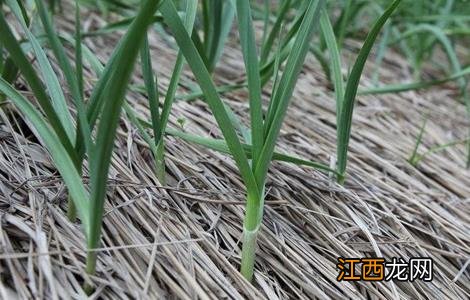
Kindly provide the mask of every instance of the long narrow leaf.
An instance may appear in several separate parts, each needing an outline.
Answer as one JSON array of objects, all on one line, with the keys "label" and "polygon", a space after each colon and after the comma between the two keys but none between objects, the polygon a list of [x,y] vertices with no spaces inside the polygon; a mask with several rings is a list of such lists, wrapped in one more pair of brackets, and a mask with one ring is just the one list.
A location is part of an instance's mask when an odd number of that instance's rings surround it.
[{"label": "long narrow leaf", "polygon": [[[225,140],[199,136],[187,133],[171,128],[166,128],[165,133],[168,135],[177,137],[189,142],[204,146],[212,150],[231,155],[230,149],[229,149]],[[336,170],[330,168],[326,165],[321,163],[300,158],[288,154],[284,154],[274,151],[272,160],[276,161],[280,161],[294,164],[296,165],[309,167],[331,173],[336,174]],[[155,152],[156,150],[151,138],[146,132],[145,128],[151,128],[152,125],[148,122],[138,117],[129,105],[125,103],[124,108],[131,121],[137,128],[143,138],[149,145],[152,151]],[[242,144],[248,158],[252,158],[252,145],[246,144]]]},{"label": "long narrow leaf", "polygon": [[78,112],[78,124],[75,144],[76,143],[83,142],[85,146],[85,150],[89,151],[92,146],[90,125],[86,116],[86,111],[82,95],[77,77],[73,70],[65,52],[65,50],[58,37],[42,0],[35,0],[38,10],[40,18],[53,51],[57,59],[66,79],[72,95],[73,100]]},{"label": "long narrow leaf", "polygon": [[367,36],[364,44],[359,53],[355,63],[351,71],[347,84],[344,98],[340,115],[340,124],[338,124],[337,153],[338,164],[337,166],[339,174],[343,174],[338,178],[341,183],[344,179],[344,174],[346,169],[348,148],[350,136],[353,111],[354,105],[359,83],[363,69],[370,52],[379,33],[385,23],[400,3],[402,0],[395,0],[387,9],[381,17],[376,22]]},{"label": "long narrow leaf", "polygon": [[252,191],[258,191],[257,185],[249,165],[248,160],[238,137],[234,129],[223,103],[220,98],[204,63],[201,57],[197,51],[184,26],[179,18],[175,7],[172,1],[164,1],[160,8],[165,21],[173,32],[173,34],[178,44],[193,72],[206,97],[206,100],[214,114],[214,116],[221,129],[228,146],[240,171],[242,177],[248,189]]},{"label": "long narrow leaf", "polygon": [[250,142],[253,144],[253,160],[255,164],[258,160],[264,141],[262,106],[261,92],[262,93],[257,51],[251,14],[250,3],[248,0],[237,0],[237,14],[240,37],[240,41],[242,49],[247,77],[249,96],[249,102],[251,122],[251,134],[252,138]]},{"label": "long narrow leaf", "polygon": [[291,0],[283,1],[281,7],[280,7],[277,15],[276,20],[265,42],[262,47],[260,58],[260,63],[262,64],[266,63],[267,59],[269,58],[269,54],[274,44],[275,39],[278,37],[281,29],[281,26],[289,9],[291,4]]},{"label": "long narrow leaf", "polygon": [[470,67],[468,67],[457,73],[451,75],[451,76],[440,79],[428,81],[424,81],[409,83],[396,84],[392,84],[380,87],[369,88],[361,90],[357,93],[362,95],[373,94],[377,94],[396,93],[429,88],[435,86],[449,82],[468,75],[470,74]]},{"label": "long narrow leaf", "polygon": [[323,9],[320,21],[321,29],[330,54],[331,65],[331,69],[333,76],[333,82],[335,90],[336,104],[337,124],[339,124],[339,119],[343,101],[344,97],[344,84],[342,72],[341,67],[341,59],[337,41],[336,40],[333,29],[327,11]]},{"label": "long narrow leaf", "polygon": [[208,17],[209,23],[207,35],[205,36],[206,52],[206,56],[209,62],[208,69],[211,73],[214,69],[217,62],[215,59],[218,46],[219,46],[221,29],[223,20],[222,21],[223,3],[225,1],[219,0],[208,0]]},{"label": "long narrow leaf", "polygon": [[80,176],[75,167],[75,163],[63,145],[62,141],[45,121],[44,116],[35,109],[33,105],[19,93],[7,82],[0,77],[0,89],[21,111],[32,124],[35,130],[40,136],[51,156],[57,169],[60,173],[70,192],[74,195],[73,199],[77,207],[85,232],[86,236],[90,236],[90,219],[88,213],[90,204],[89,201],[89,196],[84,187]]},{"label": "long narrow leaf", "polygon": [[423,137],[425,130],[426,125],[428,118],[428,116],[426,116],[424,120],[417,138],[412,154],[408,160],[412,165],[416,166],[416,159],[418,155],[418,150],[420,145],[421,145]]},{"label": "long narrow leaf", "polygon": [[255,170],[255,177],[258,182],[264,182],[272,155],[274,150],[276,141],[290,101],[293,91],[307,54],[313,33],[318,23],[321,10],[324,7],[325,1],[319,0],[309,2],[308,6],[294,43],[291,54],[290,54],[283,74],[280,81],[278,90],[274,94],[275,98],[271,100],[279,103],[279,105],[273,113],[272,122],[267,125],[267,134],[261,156]]},{"label": "long narrow leaf", "polygon": [[440,145],[432,147],[432,148],[420,155],[416,155],[412,161],[411,162],[413,166],[417,166],[417,164],[427,156],[431,154],[445,150],[448,148],[453,147],[459,145],[469,143],[470,139],[462,139],[464,140],[459,140],[450,142]]},{"label": "long narrow leaf", "polygon": [[[174,129],[168,128],[167,130],[167,134],[178,137],[189,142],[201,145],[213,150],[230,155],[230,151],[225,141],[221,139],[216,139],[198,136],[190,134],[180,131]],[[336,171],[328,167],[327,165],[320,163],[295,157],[291,155],[274,152],[272,160],[276,161],[280,161],[290,163],[301,166],[305,166],[320,170],[327,172],[336,174]],[[248,157],[252,157],[253,150],[253,146],[247,144],[243,144],[243,147],[247,153]]]},{"label": "long narrow leaf", "polygon": [[97,138],[96,145],[92,152],[90,168],[91,184],[91,194],[92,198],[91,207],[91,232],[89,237],[88,246],[91,248],[95,248],[99,240],[101,229],[101,224],[104,206],[104,201],[107,183],[107,176],[110,165],[116,130],[126,90],[138,53],[139,48],[134,45],[140,45],[146,33],[146,30],[152,17],[158,6],[159,1],[150,0],[145,2],[133,22],[128,31],[122,39],[119,45],[115,50],[113,64],[109,68],[111,74],[105,88],[101,94],[104,99],[104,105],[103,114],[97,130]]},{"label": "long narrow leaf", "polygon": [[43,78],[51,99],[52,105],[66,132],[69,140],[74,140],[74,126],[72,122],[72,117],[68,109],[67,103],[59,81],[48,59],[46,54],[28,27],[26,21],[23,17],[23,14],[17,2],[12,0],[6,0],[6,1],[19,21],[31,44],[40,68]]},{"label": "long narrow leaf", "polygon": [[37,100],[53,128],[64,145],[65,148],[74,161],[78,161],[78,160],[71,142],[66,132],[45,91],[45,89],[42,83],[31,64],[24,53],[20,45],[10,30],[9,26],[4,18],[3,14],[0,14],[0,40],[9,54],[11,59],[21,72],[36,97]]},{"label": "long narrow leaf", "polygon": [[143,41],[140,51],[142,71],[144,81],[148,98],[151,116],[151,119],[154,136],[158,136],[160,125],[159,100],[158,84],[157,77],[153,73],[147,34],[146,34]]},{"label": "long narrow leaf", "polygon": [[75,2],[75,61],[76,77],[78,89],[77,96],[80,97],[81,102],[83,101],[84,85],[83,80],[83,76],[82,43],[81,44],[82,38],[81,32],[80,11],[80,7],[77,0]]},{"label": "long narrow leaf", "polygon": [[[155,138],[157,145],[160,141],[162,139],[163,133],[167,125],[172,105],[174,101],[176,92],[180,78],[184,63],[184,57],[180,49],[178,53],[177,58],[170,81],[165,97],[164,102],[162,109],[160,124],[160,129]],[[197,4],[198,4],[196,0],[187,0],[186,15],[184,22],[184,25],[188,33],[193,31],[193,29],[197,11]]]},{"label": "long narrow leaf", "polygon": [[[219,61],[223,51],[225,44],[227,40],[232,27],[235,14],[235,8],[231,0],[224,4],[222,15],[222,19],[221,30],[220,28],[218,43],[216,49],[213,53],[215,62]],[[218,0],[216,1],[222,1]]]}]

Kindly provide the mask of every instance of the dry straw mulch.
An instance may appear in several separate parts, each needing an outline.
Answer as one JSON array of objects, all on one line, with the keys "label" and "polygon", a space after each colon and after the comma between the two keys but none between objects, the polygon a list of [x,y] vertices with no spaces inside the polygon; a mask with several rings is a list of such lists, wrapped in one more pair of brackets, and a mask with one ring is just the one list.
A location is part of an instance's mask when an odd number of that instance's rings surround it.
[{"label": "dry straw mulch", "polygon": [[[98,287],[93,297],[107,299],[240,299],[244,298],[257,299],[468,299],[470,295],[470,172],[465,169],[465,147],[461,145],[426,157],[416,169],[405,161],[412,151],[425,114],[430,114],[420,153],[435,145],[467,137],[469,124],[462,104],[458,103],[456,89],[450,85],[426,91],[376,96],[359,96],[356,108],[350,148],[349,175],[345,187],[339,186],[326,174],[310,169],[282,163],[274,163],[270,170],[265,216],[259,242],[255,279],[252,286],[238,274],[244,199],[244,190],[233,161],[227,156],[169,137],[166,146],[169,183],[160,187],[153,173],[153,162],[147,146],[126,118],[122,118],[111,171],[97,275],[92,278]],[[52,299],[85,297],[81,287],[84,274],[84,237],[78,224],[71,224],[65,217],[66,189],[46,153],[24,120],[10,112],[1,112],[0,135],[0,277],[0,294],[3,299],[26,298]],[[330,162],[335,151],[335,119],[334,96],[317,62],[310,55],[295,92],[278,145],[278,150],[318,161]],[[434,280],[430,282],[336,282],[338,256],[349,257],[402,257],[431,257],[434,261]],[[205,103],[201,99],[191,102],[178,101],[174,106],[170,126],[181,127],[179,119],[184,119],[184,131],[220,138],[220,133]],[[151,41],[155,68],[162,87],[167,87],[175,56],[169,40],[153,34]],[[243,80],[242,59],[234,33],[217,72],[220,85]],[[411,75],[406,60],[389,52],[379,78],[382,83],[411,80]],[[113,34],[106,38],[88,38],[87,45],[105,61],[120,35]],[[246,92],[239,91],[223,97],[243,119],[247,114]],[[129,93],[128,100],[141,115],[148,116],[147,100],[137,93]],[[88,30],[105,23],[97,14],[89,13],[84,23]],[[361,85],[370,87],[375,68],[369,63]],[[357,52],[358,43],[349,40],[347,46],[351,55]],[[87,88],[91,88],[96,77],[87,69]],[[183,82],[187,86],[192,83],[191,72],[186,69]],[[73,31],[71,20],[61,23],[64,30]],[[142,83],[137,70],[134,83]],[[178,93],[189,92],[182,87]]]}]

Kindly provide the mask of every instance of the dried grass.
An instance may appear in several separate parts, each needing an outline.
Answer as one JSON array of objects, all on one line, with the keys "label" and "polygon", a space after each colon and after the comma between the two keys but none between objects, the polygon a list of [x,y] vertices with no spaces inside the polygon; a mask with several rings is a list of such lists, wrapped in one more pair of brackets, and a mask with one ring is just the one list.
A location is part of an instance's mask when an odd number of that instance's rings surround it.
[{"label": "dried grass", "polygon": [[[408,92],[397,95],[360,96],[355,114],[350,150],[349,178],[344,188],[320,172],[274,162],[267,183],[268,199],[259,245],[254,283],[249,285],[238,272],[244,196],[242,183],[232,160],[221,154],[170,137],[167,143],[169,186],[160,187],[153,173],[153,162],[146,144],[127,120],[122,119],[110,173],[110,181],[97,274],[93,279],[99,285],[93,298],[112,299],[138,298],[143,299],[225,299],[259,298],[264,299],[344,299],[468,299],[470,295],[470,172],[464,169],[465,147],[459,146],[426,157],[416,169],[405,161],[412,151],[425,112],[430,116],[421,150],[450,140],[466,138],[468,123],[463,105],[455,101],[456,90],[450,85],[443,89],[433,89],[426,92]],[[77,225],[69,223],[64,212],[67,194],[45,151],[18,117],[2,113],[0,127],[0,250],[0,296],[5,299],[85,297],[81,287],[84,270],[84,238]],[[316,160],[330,161],[335,148],[335,118],[334,97],[317,63],[310,56],[298,85],[281,134],[278,149]],[[370,282],[337,282],[336,258],[340,256],[354,257],[375,256],[409,258],[419,256],[432,257],[435,264],[434,280],[430,283]],[[191,103],[176,101],[170,120],[170,126],[178,126],[177,118],[186,118],[185,130],[203,135],[221,136],[204,102],[198,100]],[[233,36],[217,72],[223,84],[238,82],[243,72],[241,53]],[[161,85],[167,85],[176,54],[165,41],[152,35],[150,43]],[[383,83],[411,78],[406,62],[393,52],[388,54],[381,76]],[[87,39],[87,45],[105,60],[118,37]],[[246,92],[234,92],[225,97],[236,112],[243,116],[247,111]],[[142,115],[149,115],[146,100],[131,92],[128,99]],[[104,22],[91,12],[84,23],[89,28]],[[374,66],[369,63],[362,84],[368,86]],[[192,74],[186,69],[183,82],[189,82]],[[356,43],[348,40],[347,46],[355,53]],[[61,24],[65,30],[72,30],[70,21]],[[89,84],[94,78],[86,69]]]}]

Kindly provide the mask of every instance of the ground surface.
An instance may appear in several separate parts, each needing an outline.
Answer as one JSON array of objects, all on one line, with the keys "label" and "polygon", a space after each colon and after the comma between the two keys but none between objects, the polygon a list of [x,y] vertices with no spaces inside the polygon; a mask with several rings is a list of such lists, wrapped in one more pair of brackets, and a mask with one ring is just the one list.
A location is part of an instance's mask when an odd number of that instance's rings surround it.
[{"label": "ground surface", "polygon": [[[339,186],[324,173],[283,163],[272,164],[267,185],[268,194],[253,285],[245,281],[238,272],[244,197],[244,189],[232,160],[227,156],[169,137],[167,143],[169,182],[160,188],[153,172],[153,162],[146,145],[126,118],[122,120],[113,160],[97,277],[93,278],[99,286],[94,296],[106,299],[146,298],[217,299],[259,298],[264,299],[344,299],[468,299],[470,295],[470,172],[465,169],[465,147],[461,145],[426,157],[416,169],[406,162],[412,151],[425,114],[430,116],[420,153],[435,145],[466,137],[469,124],[465,116],[464,106],[458,103],[456,89],[450,84],[442,88],[396,95],[360,96],[355,111],[350,148],[349,175],[344,187]],[[46,152],[19,118],[14,121],[11,114],[2,112],[0,127],[0,246],[1,297],[42,298],[84,296],[81,286],[84,267],[84,239],[78,224],[69,224],[65,215],[66,191]],[[278,144],[278,150],[322,162],[330,162],[335,151],[335,119],[334,96],[317,62],[309,56],[295,92]],[[431,257],[434,261],[434,280],[430,283],[420,282],[336,282],[338,256],[349,257],[376,256],[390,258]],[[179,127],[178,118],[185,118],[184,130],[220,138],[220,133],[204,101],[178,102],[174,105],[170,126]],[[220,85],[243,80],[243,65],[235,34],[231,39],[217,73]],[[151,41],[155,69],[163,89],[168,83],[175,57],[169,41],[152,34]],[[412,80],[406,61],[390,52],[380,73],[380,82],[385,83]],[[105,61],[120,35],[114,33],[111,37],[87,39],[87,45]],[[243,119],[247,114],[246,92],[238,91],[223,97]],[[149,115],[146,99],[130,92],[128,99],[141,115]],[[90,13],[84,23],[87,29],[105,24],[98,16]],[[361,83],[363,87],[371,86],[375,67],[371,62]],[[359,44],[349,40],[347,53],[356,53]],[[87,88],[91,89],[95,76],[87,69]],[[190,83],[191,73],[186,69],[183,82]],[[74,29],[67,21],[61,26],[70,32]],[[141,82],[137,70],[134,82]],[[183,87],[179,94],[188,93]]]}]

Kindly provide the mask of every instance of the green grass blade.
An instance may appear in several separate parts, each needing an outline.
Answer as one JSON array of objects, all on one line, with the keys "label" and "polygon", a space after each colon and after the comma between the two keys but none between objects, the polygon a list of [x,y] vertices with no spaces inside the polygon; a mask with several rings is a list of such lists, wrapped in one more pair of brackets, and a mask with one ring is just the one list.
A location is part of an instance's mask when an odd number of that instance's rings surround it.
[{"label": "green grass blade", "polygon": [[229,34],[232,28],[233,22],[235,15],[235,7],[231,0],[225,3],[223,8],[222,15],[222,20],[221,29],[219,35],[218,43],[216,49],[213,53],[215,62],[219,61],[221,57],[223,52],[224,46],[229,36]]},{"label": "green grass blade", "polygon": [[439,152],[447,149],[448,148],[463,144],[467,144],[470,140],[470,139],[462,139],[464,140],[459,140],[450,142],[440,145],[432,147],[432,148],[420,155],[417,155],[412,162],[413,167],[414,166],[418,166],[416,165],[427,156],[431,154]]},{"label": "green grass blade", "polygon": [[[251,132],[249,128],[245,126],[238,116],[234,113],[230,106],[223,102],[224,107],[233,126],[238,134],[240,134],[242,142],[251,141]],[[201,90],[199,86],[193,84],[188,87],[192,92],[189,96],[194,97],[198,93],[202,94],[201,98],[205,100],[204,94]],[[231,87],[226,85],[226,86],[215,87],[219,95],[232,89]],[[246,84],[240,84],[241,88],[246,86]],[[237,89],[235,84],[233,89]]]},{"label": "green grass blade", "polygon": [[72,117],[68,109],[67,103],[59,81],[48,59],[46,54],[35,37],[30,31],[24,18],[21,9],[16,1],[10,0],[6,0],[6,1],[19,21],[31,44],[37,60],[48,92],[52,102],[52,105],[59,119],[67,134],[69,140],[74,140],[75,138],[74,126],[72,122]]},{"label": "green grass blade", "polygon": [[397,84],[392,84],[380,87],[370,88],[359,90],[358,94],[363,95],[372,94],[376,94],[397,93],[415,90],[425,89],[452,81],[453,81],[462,77],[470,75],[470,67],[466,67],[468,68],[463,69],[459,72],[451,75],[451,76],[440,79],[429,81],[425,81],[409,83]]},{"label": "green grass blade", "polygon": [[[180,49],[178,53],[177,59],[173,71],[164,101],[160,123],[161,125],[160,129],[157,135],[155,135],[156,143],[158,144],[162,138],[165,129],[167,125],[172,105],[175,99],[176,92],[180,78],[184,63],[184,57]],[[192,33],[196,16],[198,4],[196,0],[187,0],[186,12],[186,16],[184,21],[184,25],[187,31]]]},{"label": "green grass blade", "polygon": [[458,22],[470,22],[470,16],[468,15],[457,14],[453,13],[454,14],[444,15],[440,14],[422,15],[405,16],[398,18],[398,21],[403,22],[433,22],[437,21]]},{"label": "green grass blade", "polygon": [[76,0],[75,3],[75,65],[78,90],[77,94],[83,102],[84,87],[83,78],[84,77],[83,72],[82,45],[81,40],[82,42],[81,30],[80,13],[80,9],[79,2]]},{"label": "green grass blade", "polygon": [[276,94],[278,86],[278,75],[280,67],[283,63],[289,56],[294,46],[296,36],[299,30],[305,15],[308,6],[308,2],[303,2],[299,10],[299,14],[294,22],[294,24],[279,45],[281,49],[278,48],[275,55],[268,64],[265,65],[262,70],[263,75],[263,85],[269,81],[273,74],[275,74],[275,83],[273,86],[271,98],[266,116],[268,117],[265,123],[264,130],[266,135],[272,122],[275,112],[279,105],[279,101],[281,98],[277,97]]},{"label": "green grass blade", "polygon": [[274,110],[271,116],[267,116],[267,120],[272,121],[266,125],[267,133],[260,159],[256,166],[255,173],[255,177],[259,183],[264,183],[269,165],[281,127],[284,118],[296,83],[304,62],[307,53],[309,49],[311,38],[319,20],[321,9],[324,7],[325,1],[320,0],[309,2],[304,18],[298,32],[291,52],[288,58],[285,69],[280,80],[278,89],[273,94],[276,98],[270,100],[279,103],[278,107]]},{"label": "green grass blade", "polygon": [[63,142],[50,127],[46,122],[44,116],[6,81],[0,77],[0,90],[13,102],[32,124],[44,143],[52,158],[56,167],[60,173],[70,192],[74,196],[74,200],[78,210],[85,232],[86,236],[90,236],[90,219],[88,214],[89,206],[89,196],[84,187],[80,176],[75,167],[75,162],[69,155],[63,144]]},{"label": "green grass blade", "polygon": [[[161,184],[165,184],[166,181],[165,176],[165,171],[164,138],[163,136],[166,129],[170,113],[175,97],[184,63],[184,57],[180,49],[178,52],[177,58],[164,101],[162,109],[162,114],[160,118],[160,128],[154,134],[155,149],[152,148],[154,152],[154,156],[156,163],[156,172]],[[188,33],[192,33],[196,17],[198,4],[198,0],[186,0],[186,12],[184,21],[184,25]]]},{"label": "green grass blade", "polygon": [[[4,79],[8,82],[11,83],[15,80],[18,74],[18,69],[14,63],[10,58],[11,57],[7,57],[4,62],[4,65],[2,69],[1,76]],[[4,101],[5,95],[1,94],[0,95],[0,104]]]},{"label": "green grass blade", "polygon": [[[0,60],[2,60],[2,66],[0,69],[0,76],[8,82],[11,83],[17,78],[18,74],[18,69],[17,67],[11,58],[12,57],[6,56],[5,60],[3,60],[3,57],[0,57]],[[0,104],[4,101],[5,95],[1,94],[0,95]],[[2,47],[1,46],[0,50],[3,51]]]},{"label": "green grass blade", "polygon": [[[281,46],[281,42],[279,42],[275,56],[274,69],[274,74],[273,87],[272,89],[273,93],[278,90],[279,84],[279,83],[281,64],[283,57]],[[279,103],[274,103],[274,101],[270,101],[268,107],[266,114],[268,116],[274,115],[273,114],[273,110],[277,108],[278,104]],[[268,130],[267,126],[264,126],[263,130],[264,134],[267,134],[267,130]],[[277,98],[276,97],[275,95],[271,95],[272,100],[273,99]]]},{"label": "green grass blade", "polygon": [[[135,45],[141,45],[151,19],[158,6],[159,2],[151,0],[144,2],[128,31],[121,40],[113,55],[112,65],[108,65],[110,75],[102,92],[104,109],[97,130],[97,134],[96,145],[93,149],[90,161],[91,193],[91,215],[90,219],[91,229],[88,244],[88,248],[96,248],[99,242],[104,205],[108,174],[114,144],[115,134],[128,83],[130,79],[139,50]],[[90,254],[87,264],[87,271],[93,273],[95,268],[96,258],[96,254]]]},{"label": "green grass blade", "polygon": [[346,86],[344,98],[340,115],[340,123],[338,124],[337,153],[338,164],[337,165],[338,171],[341,175],[338,179],[339,182],[343,182],[347,163],[347,155],[350,136],[353,111],[354,105],[359,83],[364,66],[377,37],[383,26],[402,0],[394,0],[392,4],[388,7],[384,13],[376,22],[369,33],[359,53],[355,63],[352,69]]},{"label": "green grass blade", "polygon": [[237,15],[240,38],[240,42],[243,54],[245,67],[247,75],[248,88],[249,94],[249,102],[251,122],[251,132],[252,140],[250,142],[253,146],[253,160],[256,165],[264,142],[263,121],[261,90],[260,70],[259,69],[258,58],[251,13],[250,2],[247,0],[237,0]]},{"label": "green grass blade", "polygon": [[[459,73],[461,72],[461,66],[458,57],[450,40],[445,34],[441,28],[428,24],[421,24],[413,28],[403,34],[403,38],[406,38],[414,34],[422,32],[429,32],[434,35],[436,40],[440,42],[443,47],[454,70],[454,72]],[[461,77],[457,79],[460,86],[461,95],[466,106],[467,112],[470,117],[470,98],[467,91],[468,81],[465,77]],[[467,154],[468,160],[468,164],[470,165],[470,143]]]},{"label": "green grass blade", "polygon": [[204,0],[202,3],[202,18],[204,41],[202,41],[196,31],[194,33],[193,40],[209,71],[212,73],[222,54],[224,46],[230,32],[235,14],[235,5],[233,0]]},{"label": "green grass blade", "polygon": [[426,116],[420,129],[420,131],[417,138],[415,146],[411,155],[408,161],[411,165],[416,166],[417,162],[416,160],[418,156],[418,150],[420,145],[421,145],[425,129],[428,120],[428,116]]},{"label": "green grass blade", "polygon": [[215,59],[215,54],[219,45],[222,22],[223,1],[219,0],[208,0],[208,10],[209,22],[208,31],[204,41],[206,44],[206,56],[209,62],[208,68],[212,73],[215,68],[217,62]]},{"label": "green grass blade", "polygon": [[[287,59],[291,51],[294,44],[294,40],[298,32],[304,16],[306,10],[309,2],[303,1],[298,9],[298,16],[294,19],[293,24],[283,39],[281,45],[281,50],[282,48],[280,59],[281,64]],[[268,59],[262,66],[261,70],[262,86],[265,86],[269,81],[273,75],[275,62],[278,56],[277,55]],[[280,31],[277,32],[280,34]]]},{"label": "green grass blade", "polygon": [[[425,37],[423,45],[424,53],[422,53],[418,52],[418,56],[422,56],[425,58],[431,58],[433,53],[436,48],[437,47],[434,47],[436,43],[438,38],[434,35],[435,36],[431,35]],[[442,7],[441,14],[445,15],[450,13],[454,5],[454,1],[452,0],[451,1],[447,1],[444,7]],[[447,26],[448,21],[444,19],[440,19],[442,20],[438,20],[435,24],[436,27],[441,29],[441,30]],[[436,3],[436,8],[441,7],[441,5]]]},{"label": "green grass blade", "polygon": [[293,41],[287,41],[283,43],[282,44],[280,53],[279,57],[276,50],[276,54],[274,57],[270,57],[269,61],[264,65],[261,68],[260,72],[261,80],[261,84],[263,88],[270,80],[271,80],[274,73],[275,72],[276,60],[279,60],[279,65],[283,64],[288,57],[290,52],[291,52],[293,45]]},{"label": "green grass blade", "polygon": [[380,70],[382,67],[383,62],[386,54],[387,49],[387,45],[390,37],[391,29],[392,26],[391,23],[387,23],[384,27],[383,34],[377,48],[377,52],[375,60],[375,64],[377,67],[373,74],[372,79],[373,84],[377,87],[379,80]]},{"label": "green grass blade", "polygon": [[[443,47],[455,73],[461,72],[461,66],[457,55],[455,51],[451,41],[447,37],[442,29],[436,26],[429,24],[419,24],[410,29],[401,35],[400,39],[405,39],[417,34],[425,32],[431,33],[440,42]],[[463,85],[465,84],[465,80],[460,78],[460,84]]]},{"label": "green grass blade", "polygon": [[[281,70],[282,51],[281,47],[281,43],[279,43],[275,54],[274,73],[273,86],[272,91],[277,91],[279,86],[279,81]],[[274,102],[270,102],[268,109],[269,109],[267,113],[268,116],[272,114],[270,110],[274,107],[270,105]],[[271,96],[274,98],[275,96],[276,95]]]},{"label": "green grass blade", "polygon": [[265,45],[268,37],[268,32],[270,20],[271,7],[270,6],[270,0],[263,0],[264,9],[263,14],[263,29],[262,44]]},{"label": "green grass blade", "polygon": [[251,171],[246,155],[234,128],[229,117],[225,107],[219,96],[208,71],[201,57],[197,51],[182,22],[178,17],[176,9],[171,1],[164,1],[161,6],[160,9],[167,25],[170,27],[177,42],[196,78],[205,96],[206,101],[209,105],[229,147],[243,179],[246,185],[248,190],[258,191],[258,187]]},{"label": "green grass blade", "polygon": [[[176,129],[168,128],[166,133],[172,136],[178,137],[186,141],[200,145],[212,150],[220,152],[226,154],[230,154],[230,151],[226,143],[223,139],[216,139],[194,135],[177,130]],[[336,171],[330,168],[326,165],[321,163],[303,159],[287,154],[283,154],[278,152],[274,152],[272,160],[276,161],[280,161],[290,163],[301,166],[311,167],[312,168],[330,173],[336,174]],[[247,156],[251,158],[253,149],[252,145],[243,144],[243,148],[245,149]]]},{"label": "green grass blade", "polygon": [[148,99],[151,116],[151,120],[154,136],[157,136],[160,130],[159,96],[158,85],[157,77],[153,74],[152,64],[151,60],[147,34],[146,34],[143,41],[140,51],[141,61],[141,65],[144,82]]},{"label": "green grass blade", "polygon": [[329,63],[326,57],[323,52],[319,48],[315,46],[311,46],[310,50],[320,64],[322,68],[326,78],[328,80],[331,82],[331,72]]},{"label": "green grass blade", "polygon": [[336,103],[337,124],[340,124],[339,120],[340,114],[342,108],[342,104],[344,97],[344,84],[342,72],[341,67],[341,58],[338,46],[330,20],[326,9],[324,9],[321,14],[320,23],[322,33],[328,49],[330,54],[331,65],[331,69],[333,76],[333,81],[335,93]]},{"label": "green grass blade", "polygon": [[[175,95],[175,99],[183,101],[187,101],[189,102],[200,98],[204,100],[204,93],[198,88],[189,93],[179,94]],[[247,87],[247,83],[243,83],[239,84],[235,84],[221,85],[217,87],[217,91],[219,95],[231,92],[242,89]]]},{"label": "green grass blade", "polygon": [[[209,138],[187,133],[171,128],[166,128],[165,134],[180,138],[188,142],[200,145],[212,150],[227,154],[231,154],[226,142],[222,139]],[[312,168],[330,173],[336,174],[336,170],[331,169],[326,165],[318,162],[307,160],[290,155],[274,152],[273,157],[273,161],[279,161]],[[129,105],[130,104],[124,103],[124,108],[130,120],[138,129],[139,133],[149,146],[152,152],[156,153],[157,151],[152,139],[145,129],[152,127],[151,123],[139,118]],[[242,144],[248,158],[252,158],[252,146],[247,144]]]},{"label": "green grass blade", "polygon": [[[84,91],[83,72],[82,43],[80,15],[80,7],[77,0],[75,2],[75,66],[78,89],[80,100],[82,103],[84,100]],[[68,205],[67,216],[70,221],[75,221],[76,217],[76,206],[71,195],[69,195],[68,200]],[[82,166],[78,166],[78,170],[81,175],[82,172]],[[76,148],[77,150],[81,147],[78,144],[78,140],[76,140]],[[84,132],[83,136],[87,136],[88,132]],[[90,146],[89,144],[85,146],[88,150]],[[82,114],[86,113],[85,111],[81,111]],[[85,124],[88,129],[89,124]]]},{"label": "green grass blade", "polygon": [[[3,66],[0,69],[0,73],[2,78],[4,79],[9,83],[13,83],[13,81],[17,78],[18,74],[18,68],[15,64],[11,57],[7,56],[6,57],[5,61],[2,61]],[[20,8],[23,18],[28,26],[28,28],[30,24],[30,20],[27,14],[23,4],[20,0],[17,4],[21,7]],[[0,60],[2,60],[3,47],[0,47]],[[0,94],[0,104],[4,99],[4,95]],[[0,1],[1,5],[2,1]],[[1,40],[0,43],[1,45]]]},{"label": "green grass blade", "polygon": [[[120,30],[127,30],[130,24],[131,24],[135,17],[128,17],[119,21],[110,23],[96,30],[85,32],[81,35],[84,37],[90,37],[104,35],[111,33],[113,33]],[[163,19],[161,15],[155,15],[152,19],[152,23],[162,22]]]},{"label": "green grass blade", "polygon": [[147,132],[145,128],[146,124],[148,128],[152,128],[153,125],[150,123],[145,123],[145,124],[137,117],[135,113],[127,102],[124,102],[123,107],[129,119],[136,127],[139,133],[147,144],[149,145],[149,147],[154,155],[155,156],[156,156],[158,151],[154,140]]},{"label": "green grass blade", "polygon": [[[211,0],[202,0],[202,24],[204,43],[202,43],[203,48],[203,52],[200,52],[200,55],[207,58],[207,53],[209,42],[208,43],[211,23],[210,14],[210,8]],[[210,71],[208,64],[207,67]]]},{"label": "green grass blade", "polygon": [[[55,55],[63,72],[71,92],[74,103],[77,109],[78,117],[78,124],[75,144],[77,145],[82,142],[84,143],[86,152],[90,155],[90,150],[93,145],[92,144],[90,126],[86,114],[86,110],[81,89],[80,88],[80,82],[76,79],[78,78],[74,71],[66,54],[63,46],[52,24],[52,22],[44,5],[42,0],[35,0],[41,20],[50,44]],[[76,50],[80,52],[80,49]]]},{"label": "green grass blade", "polygon": [[4,69],[5,61],[4,57],[3,56],[3,47],[0,41],[0,74],[2,74]]},{"label": "green grass blade", "polygon": [[276,20],[266,40],[263,44],[260,56],[260,64],[263,65],[266,63],[269,57],[269,54],[274,45],[275,39],[279,36],[282,24],[291,5],[291,0],[287,0],[282,2],[277,15]]},{"label": "green grass blade", "polygon": [[0,14],[0,40],[9,54],[11,59],[21,72],[35,96],[51,125],[57,134],[59,138],[63,143],[65,148],[70,156],[74,158],[74,161],[78,161],[72,144],[61,122],[49,100],[41,81],[37,75],[34,69],[21,48],[20,44],[16,40],[2,14]]},{"label": "green grass blade", "polygon": [[204,41],[198,48],[198,50],[204,49],[200,53],[207,65],[208,70],[212,73],[222,54],[223,48],[230,32],[235,14],[235,6],[232,0],[204,0],[202,5],[203,9],[203,23]]},{"label": "green grass blade", "polygon": [[[87,117],[89,121],[90,128],[94,128],[94,126],[102,109],[105,99],[101,96],[104,90],[108,81],[112,74],[111,66],[115,64],[114,63],[115,58],[113,55],[108,61],[105,68],[103,69],[102,74],[99,78],[98,82],[95,86],[88,102],[87,109]],[[119,49],[120,45],[117,46]]]},{"label": "green grass blade", "polygon": [[[79,40],[76,39],[77,35],[73,36],[66,34],[62,35],[64,36],[60,36],[61,41],[70,45],[77,47],[77,43],[80,43],[81,60],[85,60],[90,66],[90,67],[98,78],[101,78],[103,73],[104,68],[102,64],[95,54],[84,44]],[[141,92],[145,92],[145,87],[138,91]],[[77,77],[80,72],[77,71]]]},{"label": "green grass blade", "polygon": [[194,29],[191,36],[193,42],[201,57],[206,66],[210,65],[209,64],[208,58],[206,56],[205,52],[204,43],[202,39],[198,33],[198,30]]},{"label": "green grass blade", "polygon": [[352,13],[353,5],[354,5],[352,0],[346,0],[345,8],[344,9],[340,18],[338,22],[339,22],[335,32],[337,37],[338,48],[341,49],[346,35],[347,29],[347,27],[351,25],[350,18]]}]

